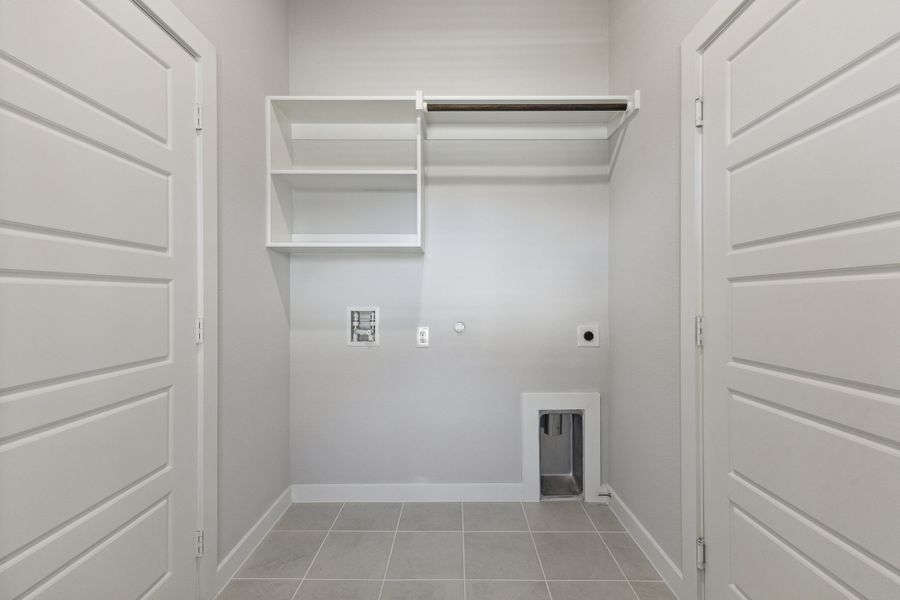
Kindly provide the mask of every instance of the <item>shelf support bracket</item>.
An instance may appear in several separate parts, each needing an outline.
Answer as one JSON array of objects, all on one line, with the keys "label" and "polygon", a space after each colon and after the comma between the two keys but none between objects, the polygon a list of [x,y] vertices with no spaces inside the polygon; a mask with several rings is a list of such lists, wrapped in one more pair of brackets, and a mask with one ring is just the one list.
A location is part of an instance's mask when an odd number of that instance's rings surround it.
[{"label": "shelf support bracket", "polygon": [[422,90],[417,90],[415,95],[416,99],[416,114],[418,118],[421,129],[421,135],[423,139],[427,139],[427,124],[425,116],[427,109],[424,99],[424,95]]},{"label": "shelf support bracket", "polygon": [[640,90],[636,90],[634,93],[633,99],[628,102],[628,107],[625,112],[609,125],[607,129],[607,139],[609,139],[619,130],[630,122],[638,113],[640,109]]},{"label": "shelf support bracket", "polygon": [[633,98],[629,104],[629,108],[623,115],[621,119],[608,133],[608,140],[617,132],[621,131],[614,141],[610,157],[609,167],[607,173],[607,178],[611,178],[612,173],[616,164],[624,137],[625,129],[630,121],[637,115],[640,109],[640,90],[635,90]]}]

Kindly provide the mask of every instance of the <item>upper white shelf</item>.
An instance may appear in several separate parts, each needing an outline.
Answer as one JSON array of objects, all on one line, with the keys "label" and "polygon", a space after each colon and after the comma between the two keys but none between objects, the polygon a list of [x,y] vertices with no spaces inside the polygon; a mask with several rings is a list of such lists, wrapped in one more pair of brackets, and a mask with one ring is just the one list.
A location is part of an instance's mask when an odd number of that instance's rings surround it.
[{"label": "upper white shelf", "polygon": [[[532,96],[528,97],[426,96],[419,92],[410,96],[356,97],[328,96],[277,96],[267,98],[268,132],[268,247],[291,252],[326,251],[423,251],[423,201],[425,177],[529,180],[540,179],[608,179],[614,165],[625,126],[640,110],[640,93],[628,96]],[[434,143],[423,152],[425,141]],[[476,143],[455,143],[469,139]]]},{"label": "upper white shelf", "polygon": [[632,96],[545,96],[523,97],[424,97],[425,138],[431,140],[477,139],[512,140],[609,140],[611,136],[636,115],[640,107],[640,94],[636,91]]},{"label": "upper white shelf", "polygon": [[283,116],[290,123],[323,124],[348,124],[415,123],[416,111],[416,96],[374,96],[370,97],[360,96],[349,97],[345,96],[270,96],[271,106]]}]

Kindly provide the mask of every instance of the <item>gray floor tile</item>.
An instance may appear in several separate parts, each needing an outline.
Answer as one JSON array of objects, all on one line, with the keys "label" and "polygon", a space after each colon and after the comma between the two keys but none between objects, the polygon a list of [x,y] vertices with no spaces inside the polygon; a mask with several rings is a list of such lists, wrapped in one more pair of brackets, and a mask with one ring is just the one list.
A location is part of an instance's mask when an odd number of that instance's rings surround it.
[{"label": "gray floor tile", "polygon": [[535,533],[534,538],[547,580],[606,580],[625,579],[612,556],[598,535],[594,533]]},{"label": "gray floor tile", "polygon": [[295,600],[377,600],[381,587],[381,581],[321,581],[305,580],[300,588]]},{"label": "gray floor tile", "polygon": [[396,531],[401,508],[401,503],[346,503],[333,527],[334,530],[353,531]]},{"label": "gray floor tile", "polygon": [[242,578],[302,578],[326,535],[324,532],[306,532],[274,531],[269,533],[244,564],[238,572],[237,577]]},{"label": "gray floor tile", "polygon": [[594,524],[599,532],[612,531],[626,531],[608,505],[592,503],[585,503],[584,506]]},{"label": "gray floor tile", "polygon": [[530,533],[465,533],[465,553],[466,575],[467,579],[521,579],[532,580],[543,579],[543,574],[535,552]]},{"label": "gray floor tile", "polygon": [[546,583],[542,581],[538,582],[501,581],[491,582],[478,581],[478,582],[467,582],[467,600],[550,600]]},{"label": "gray floor tile", "polygon": [[462,533],[448,532],[399,532],[394,543],[387,575],[387,579],[462,579],[463,571]]},{"label": "gray floor tile", "polygon": [[379,579],[383,578],[393,540],[395,534],[388,532],[339,532],[331,531],[310,570],[308,577],[314,579]]},{"label": "gray floor tile", "polygon": [[380,600],[464,600],[463,581],[386,581]]},{"label": "gray floor tile", "polygon": [[524,503],[524,508],[531,531],[574,531],[595,532],[593,525],[579,502],[560,501],[556,502]]},{"label": "gray floor tile", "polygon": [[291,600],[300,583],[300,579],[294,580],[278,579],[280,580],[231,580],[217,597],[217,600]]},{"label": "gray floor tile", "polygon": [[634,595],[628,582],[624,581],[614,581],[610,582],[600,581],[551,581],[549,584],[553,600],[635,600]]},{"label": "gray floor tile", "polygon": [[[292,505],[221,593],[217,600],[378,600],[386,570],[388,574],[380,600],[547,600],[555,600],[634,600],[635,592],[641,600],[676,600],[673,594],[607,505],[549,502],[545,503],[429,503],[309,503]],[[525,510],[534,532],[529,534]],[[543,580],[545,572],[551,590]]]},{"label": "gray floor tile", "polygon": [[529,531],[521,503],[463,503],[464,525],[466,531]]},{"label": "gray floor tile", "polygon": [[632,582],[632,585],[640,600],[677,600],[677,599],[666,584],[662,582]]},{"label": "gray floor tile", "polygon": [[404,504],[399,527],[400,531],[461,531],[461,503],[408,503]]},{"label": "gray floor tile", "polygon": [[273,530],[291,530],[295,531],[306,530],[329,530],[341,507],[341,503],[296,503],[291,505],[275,526]]},{"label": "gray floor tile", "polygon": [[604,533],[602,537],[612,552],[628,579],[643,580],[660,580],[659,576],[655,569],[628,533]]}]

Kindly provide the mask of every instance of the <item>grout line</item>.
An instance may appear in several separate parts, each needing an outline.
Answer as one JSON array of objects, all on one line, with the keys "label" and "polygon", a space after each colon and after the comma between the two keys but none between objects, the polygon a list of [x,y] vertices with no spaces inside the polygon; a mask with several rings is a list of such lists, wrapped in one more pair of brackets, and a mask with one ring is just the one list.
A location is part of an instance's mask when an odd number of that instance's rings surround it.
[{"label": "grout line", "polygon": [[620,571],[623,577],[628,583],[628,585],[632,592],[636,600],[640,600],[639,596],[616,558],[614,554],[597,528],[586,509],[583,502],[579,502],[580,505],[585,515],[594,527],[594,529],[606,549],[609,553],[617,567]]},{"label": "grout line", "polygon": [[[386,581],[397,581],[408,582],[417,581],[440,582],[458,582],[462,579],[445,578],[443,579],[437,578],[419,578],[415,579],[401,578],[387,578]],[[551,582],[616,582],[620,583],[630,581],[625,579],[547,579]],[[466,581],[481,582],[543,582],[543,579],[498,579],[470,578]],[[371,581],[382,582],[381,578],[374,579],[356,578],[322,578],[306,577],[305,581]],[[233,578],[233,580],[244,581],[301,581],[301,578],[284,578],[272,577],[268,578],[260,577],[244,577],[240,578]],[[642,579],[629,580],[636,583],[650,583],[661,584],[666,582],[659,579],[650,580]]]},{"label": "grout line", "polygon": [[295,600],[300,591],[304,582],[307,578],[321,550],[324,546],[333,528],[341,514],[346,503],[342,503],[340,508],[332,522],[326,534],[311,561],[306,571],[300,581],[300,583],[291,598],[291,600]]},{"label": "grout line", "polygon": [[234,577],[230,581],[302,581],[302,578],[298,577]]},{"label": "grout line", "polygon": [[[546,534],[580,534],[598,532],[601,534],[616,534],[629,533],[624,530],[597,530],[594,526],[590,529],[586,530],[536,530],[535,533]],[[465,533],[488,533],[495,534],[528,533],[527,529],[523,530],[469,530]],[[404,533],[460,533],[460,530],[436,530],[400,529],[396,531]],[[352,530],[334,529],[333,532],[350,533],[394,533],[395,530]],[[306,529],[274,529],[273,532],[304,532],[319,533],[331,531],[327,529],[314,530]]]},{"label": "grout line", "polygon": [[532,529],[525,509],[524,502],[520,503],[523,512],[534,549],[544,580],[544,581],[550,600],[553,600],[552,594],[542,562],[537,548],[533,530]]},{"label": "grout line", "polygon": [[461,518],[462,549],[463,582],[463,600],[467,600],[467,578],[466,569],[465,546],[465,532],[464,507],[464,502],[460,502]]},{"label": "grout line", "polygon": [[379,591],[378,600],[381,600],[381,598],[387,577],[388,572],[391,562],[394,548],[399,530],[399,527],[405,505],[405,503],[401,503],[401,508],[399,512],[397,522],[395,526],[394,534],[391,547],[381,583],[381,586]]}]

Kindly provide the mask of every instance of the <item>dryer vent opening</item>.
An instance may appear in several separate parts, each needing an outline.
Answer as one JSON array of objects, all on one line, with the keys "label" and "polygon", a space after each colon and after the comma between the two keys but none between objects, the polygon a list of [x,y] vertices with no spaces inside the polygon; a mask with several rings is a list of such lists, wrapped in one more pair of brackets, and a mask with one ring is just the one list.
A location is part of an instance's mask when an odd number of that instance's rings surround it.
[{"label": "dryer vent opening", "polygon": [[540,422],[540,486],[542,499],[573,498],[582,498],[584,491],[584,468],[583,411],[541,411]]}]

